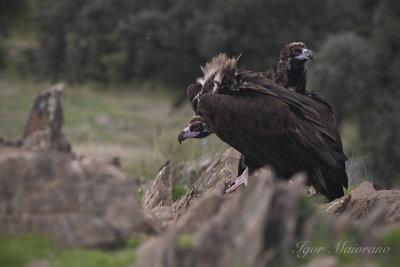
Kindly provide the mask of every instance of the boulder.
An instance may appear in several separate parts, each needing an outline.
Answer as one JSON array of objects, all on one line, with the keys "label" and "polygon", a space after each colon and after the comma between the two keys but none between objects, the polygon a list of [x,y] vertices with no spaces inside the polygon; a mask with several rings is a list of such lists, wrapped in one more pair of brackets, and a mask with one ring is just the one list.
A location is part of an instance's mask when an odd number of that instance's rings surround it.
[{"label": "boulder", "polygon": [[204,159],[194,162],[185,162],[173,167],[171,171],[172,181],[173,185],[184,186],[188,188],[190,188],[213,161],[211,158],[204,158]]},{"label": "boulder", "polygon": [[352,220],[359,220],[364,219],[376,209],[378,208],[383,210],[383,221],[387,223],[400,222],[400,190],[376,190],[371,182],[366,181],[362,183],[347,195],[330,203],[324,204],[321,208],[327,212],[332,219],[337,217],[344,213],[348,214]]},{"label": "boulder", "polygon": [[154,232],[153,228],[147,223],[138,205],[135,182],[129,178],[118,168],[104,161],[85,158],[79,161],[71,154],[54,150],[40,150],[36,151],[5,147],[0,149],[0,236],[10,236],[28,232],[38,233],[50,237],[62,246],[67,247],[81,246],[86,247],[103,247],[115,244],[123,240],[136,231]]},{"label": "boulder", "polygon": [[238,168],[241,154],[237,150],[230,148],[222,155],[217,158],[202,174],[189,189],[185,195],[184,195],[175,202],[172,207],[174,212],[174,219],[176,220],[181,214],[185,213],[185,211],[191,204],[194,199],[202,197],[205,194],[209,192],[215,192],[219,194],[223,194],[229,184],[236,180],[238,173]]}]

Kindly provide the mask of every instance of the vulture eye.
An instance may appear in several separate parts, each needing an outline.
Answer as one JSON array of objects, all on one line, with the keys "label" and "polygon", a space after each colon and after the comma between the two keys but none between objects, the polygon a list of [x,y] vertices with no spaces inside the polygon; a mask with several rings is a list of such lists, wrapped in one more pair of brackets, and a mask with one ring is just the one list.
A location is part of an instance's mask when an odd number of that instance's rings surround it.
[{"label": "vulture eye", "polygon": [[297,55],[300,54],[300,50],[293,50],[292,53],[293,55]]},{"label": "vulture eye", "polygon": [[199,123],[197,123],[193,125],[191,131],[200,132],[202,127],[203,126]]}]

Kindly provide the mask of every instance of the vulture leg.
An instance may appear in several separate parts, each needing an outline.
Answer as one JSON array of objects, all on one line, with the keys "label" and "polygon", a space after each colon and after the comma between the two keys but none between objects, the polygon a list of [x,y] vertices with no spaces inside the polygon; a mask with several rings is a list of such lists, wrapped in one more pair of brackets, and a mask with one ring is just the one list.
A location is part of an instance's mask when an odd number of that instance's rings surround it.
[{"label": "vulture leg", "polygon": [[236,180],[233,185],[226,190],[225,193],[229,193],[234,191],[236,189],[242,184],[244,184],[246,187],[248,183],[248,167],[246,167],[246,168],[243,172]]}]

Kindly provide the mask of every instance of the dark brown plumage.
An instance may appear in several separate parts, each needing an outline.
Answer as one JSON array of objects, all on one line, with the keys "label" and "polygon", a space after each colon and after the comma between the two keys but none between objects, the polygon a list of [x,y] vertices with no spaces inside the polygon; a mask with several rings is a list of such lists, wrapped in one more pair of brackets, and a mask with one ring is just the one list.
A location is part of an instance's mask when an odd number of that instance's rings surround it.
[{"label": "dark brown plumage", "polygon": [[[321,122],[333,138],[333,140],[327,140],[327,143],[331,149],[343,154],[343,149],[338,124],[334,115],[332,107],[327,103],[321,95],[306,90],[307,72],[306,61],[314,56],[313,55],[312,51],[307,49],[305,44],[301,42],[295,42],[289,44],[281,51],[277,67],[276,80],[275,78],[276,83],[288,89],[307,96],[312,99],[311,106],[317,111],[321,118]],[[348,180],[345,168],[345,163],[341,162],[341,168],[321,168],[320,170],[325,181],[327,188],[317,188],[317,190],[327,195],[330,200],[343,196],[343,187],[347,188],[348,184]]]},{"label": "dark brown plumage", "polygon": [[314,170],[321,168],[339,168],[346,158],[343,154],[331,149],[327,142],[335,140],[321,123],[319,115],[311,106],[312,99],[297,93],[286,90],[266,78],[264,74],[241,70],[236,67],[237,59],[229,59],[224,55],[220,55],[203,69],[204,77],[197,80],[202,86],[201,91],[196,93],[197,102],[195,112],[203,117],[212,131],[216,133],[218,137],[242,153],[245,157],[250,173],[256,169],[268,164],[273,166],[278,176],[289,177],[295,172],[304,171],[310,174],[311,182],[317,188],[326,188],[326,184],[320,172]]},{"label": "dark brown plumage", "polygon": [[191,104],[193,110],[196,112],[197,108],[198,100],[198,95],[200,92],[202,87],[201,84],[197,83],[196,84],[192,84],[187,87],[187,97]]}]

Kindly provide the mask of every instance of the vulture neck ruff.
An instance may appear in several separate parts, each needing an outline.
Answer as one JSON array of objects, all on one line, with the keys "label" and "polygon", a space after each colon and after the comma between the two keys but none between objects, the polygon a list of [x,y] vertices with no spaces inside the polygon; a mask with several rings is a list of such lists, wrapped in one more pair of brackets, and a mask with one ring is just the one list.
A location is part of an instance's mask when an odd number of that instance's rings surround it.
[{"label": "vulture neck ruff", "polygon": [[225,53],[221,53],[212,59],[211,63],[206,63],[205,67],[200,67],[203,73],[203,77],[197,78],[197,82],[203,86],[211,77],[213,80],[213,87],[212,91],[215,92],[217,91],[219,86],[222,82],[223,77],[227,76],[237,69],[237,63],[240,57],[240,54],[238,57],[228,58]]}]

